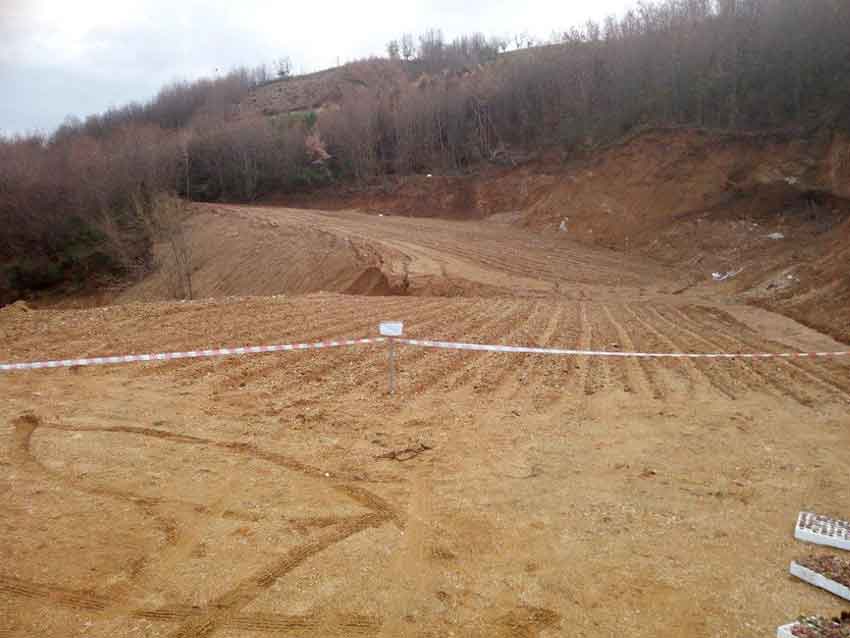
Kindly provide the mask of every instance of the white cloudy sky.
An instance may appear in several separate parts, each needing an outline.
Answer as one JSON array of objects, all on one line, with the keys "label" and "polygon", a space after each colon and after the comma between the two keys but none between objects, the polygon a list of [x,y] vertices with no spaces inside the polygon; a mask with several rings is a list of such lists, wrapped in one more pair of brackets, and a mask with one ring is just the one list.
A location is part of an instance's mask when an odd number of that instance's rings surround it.
[{"label": "white cloudy sky", "polygon": [[131,101],[148,99],[167,81],[213,75],[217,70],[268,63],[287,54],[292,60],[295,72],[316,70],[383,51],[386,42],[404,32],[420,33],[430,28],[441,28],[447,38],[477,30],[493,36],[527,31],[542,38],[591,18],[600,19],[609,14],[622,14],[629,0],[595,0],[591,2],[568,0],[433,0],[292,1],[234,0],[0,0],[0,133],[11,134],[34,130],[52,131],[68,114],[83,116]]}]

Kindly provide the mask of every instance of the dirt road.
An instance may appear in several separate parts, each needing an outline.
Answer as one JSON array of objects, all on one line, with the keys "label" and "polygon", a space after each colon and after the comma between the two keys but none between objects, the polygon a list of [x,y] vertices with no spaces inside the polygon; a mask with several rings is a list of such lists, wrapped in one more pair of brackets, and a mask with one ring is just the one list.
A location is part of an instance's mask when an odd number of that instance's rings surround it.
[{"label": "dirt road", "polygon": [[[793,541],[793,523],[800,508],[841,516],[850,514],[846,453],[850,439],[850,367],[844,360],[690,361],[547,357],[400,348],[398,395],[386,396],[386,349],[368,346],[357,349],[20,373],[0,377],[0,636],[11,636],[476,636],[758,636],[803,612],[834,613],[840,607],[833,598],[786,576],[788,562],[808,549]],[[185,303],[133,303],[87,310],[0,310],[0,360],[7,361],[370,336],[380,319],[403,319],[410,337],[592,349],[708,352],[842,349],[829,339],[777,315],[718,299],[675,296],[676,277],[648,262],[623,261],[615,254],[517,235],[489,221],[474,224],[226,207],[209,214],[244,216],[239,231],[256,224],[261,253],[299,225],[334,245],[348,240],[391,275],[405,265],[415,297],[322,294],[233,298]],[[456,286],[456,298],[426,296],[438,280]]]},{"label": "dirt road", "polygon": [[[685,273],[674,273],[647,260],[634,258],[609,250],[586,247],[558,236],[548,237],[493,220],[466,222],[360,214],[352,211],[328,212],[262,207],[216,206],[199,206],[189,225],[195,273],[193,285],[201,298],[240,295],[296,294],[325,291],[359,294],[402,294],[422,296],[588,296],[587,285],[637,298],[656,292],[674,292]],[[120,301],[147,301],[168,298],[167,272],[159,272],[121,294]]]}]

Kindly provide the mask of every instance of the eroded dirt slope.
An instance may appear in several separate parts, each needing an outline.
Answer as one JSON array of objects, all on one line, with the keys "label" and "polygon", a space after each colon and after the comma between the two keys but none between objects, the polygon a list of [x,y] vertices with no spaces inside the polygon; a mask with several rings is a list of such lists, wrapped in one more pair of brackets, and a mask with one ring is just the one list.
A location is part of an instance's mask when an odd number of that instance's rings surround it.
[{"label": "eroded dirt slope", "polygon": [[[296,294],[323,290],[356,294],[394,294],[456,296],[582,296],[588,286],[621,287],[625,295],[640,296],[681,287],[683,279],[641,256],[631,257],[606,250],[545,237],[495,221],[467,222],[370,215],[352,211],[322,212],[277,207],[199,206],[189,223],[195,295],[201,298],[251,294]],[[168,268],[162,268],[118,296],[118,301],[159,300],[173,298],[169,286],[173,276]]]},{"label": "eroded dirt slope", "polygon": [[[850,343],[850,256],[847,239],[850,226],[850,139],[844,134],[826,129],[807,133],[740,135],[684,129],[652,129],[635,134],[611,146],[587,152],[585,158],[564,161],[554,156],[542,156],[516,167],[480,166],[473,174],[394,177],[360,187],[337,187],[308,195],[278,199],[284,205],[321,209],[358,209],[377,214],[476,220],[494,217],[531,229],[543,237],[602,247],[631,255],[642,255],[669,266],[688,278],[687,286],[705,294],[739,295],[743,299],[787,314]],[[723,286],[715,285],[712,274],[741,273]]]},{"label": "eroded dirt slope", "polygon": [[823,131],[804,140],[788,135],[733,136],[691,131],[655,131],[640,135],[594,155],[592,160],[566,170],[555,187],[528,208],[523,223],[544,233],[556,233],[564,221],[569,237],[588,244],[609,246],[630,254],[638,253],[693,272],[692,286],[710,292],[717,289],[711,273],[742,272],[719,290],[724,294],[741,293],[750,301],[778,310],[850,342],[850,250],[847,240],[850,227],[850,141],[844,135]]}]

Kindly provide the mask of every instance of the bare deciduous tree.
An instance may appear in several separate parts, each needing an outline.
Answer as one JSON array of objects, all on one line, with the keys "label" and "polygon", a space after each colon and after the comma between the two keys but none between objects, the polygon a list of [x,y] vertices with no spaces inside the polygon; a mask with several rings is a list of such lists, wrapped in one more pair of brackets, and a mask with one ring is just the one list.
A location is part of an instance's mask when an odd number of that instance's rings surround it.
[{"label": "bare deciduous tree", "polygon": [[389,41],[386,48],[387,50],[388,57],[393,60],[398,60],[400,56],[400,46],[398,40],[393,40]]}]

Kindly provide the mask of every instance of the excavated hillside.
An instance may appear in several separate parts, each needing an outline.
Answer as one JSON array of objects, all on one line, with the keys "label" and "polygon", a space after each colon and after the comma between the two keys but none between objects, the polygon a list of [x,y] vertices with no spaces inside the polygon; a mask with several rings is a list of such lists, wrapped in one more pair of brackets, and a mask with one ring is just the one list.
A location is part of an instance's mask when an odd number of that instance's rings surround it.
[{"label": "excavated hillside", "polygon": [[[682,129],[651,129],[573,160],[542,156],[513,167],[487,165],[468,175],[421,175],[386,178],[373,185],[340,186],[305,195],[275,199],[277,204],[325,210],[357,209],[373,213],[466,220],[495,219],[546,236],[645,257],[674,268],[689,279],[683,290],[730,295],[781,312],[848,342],[850,335],[850,137],[826,130],[805,137],[798,134],[741,135]],[[718,283],[712,275],[732,275]]]},{"label": "excavated hillside", "polygon": [[[568,167],[551,190],[527,208],[521,224],[542,232],[560,232],[574,240],[639,254],[693,272],[692,288],[717,289],[779,311],[848,341],[850,332],[850,139],[841,134],[821,133],[806,140],[780,135],[730,136],[694,131],[656,131],[643,134],[595,154],[591,160]],[[712,274],[733,275],[718,284]]]}]

